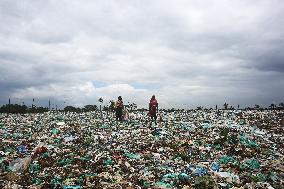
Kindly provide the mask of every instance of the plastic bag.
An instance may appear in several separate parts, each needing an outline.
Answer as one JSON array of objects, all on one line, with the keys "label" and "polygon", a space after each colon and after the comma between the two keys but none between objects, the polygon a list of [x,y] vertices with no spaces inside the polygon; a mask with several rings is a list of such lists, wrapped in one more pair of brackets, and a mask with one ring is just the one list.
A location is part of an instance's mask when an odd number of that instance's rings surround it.
[{"label": "plastic bag", "polygon": [[11,162],[10,161],[9,167],[11,171],[15,172],[19,172],[21,173],[28,169],[29,166],[32,160],[33,159],[29,156],[24,158],[19,158]]}]

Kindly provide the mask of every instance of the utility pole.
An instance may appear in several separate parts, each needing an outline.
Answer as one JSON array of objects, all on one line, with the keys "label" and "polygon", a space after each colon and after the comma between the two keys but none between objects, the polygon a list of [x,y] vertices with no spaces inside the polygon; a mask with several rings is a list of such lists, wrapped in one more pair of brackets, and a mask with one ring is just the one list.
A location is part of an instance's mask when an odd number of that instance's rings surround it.
[{"label": "utility pole", "polygon": [[101,119],[103,117],[102,112],[102,108],[101,110],[102,107],[101,106],[103,102],[103,98],[101,96],[98,100],[100,103],[100,109]]},{"label": "utility pole", "polygon": [[11,102],[9,97],[9,109],[8,107],[9,111],[10,114],[11,111],[11,107],[10,109]]}]

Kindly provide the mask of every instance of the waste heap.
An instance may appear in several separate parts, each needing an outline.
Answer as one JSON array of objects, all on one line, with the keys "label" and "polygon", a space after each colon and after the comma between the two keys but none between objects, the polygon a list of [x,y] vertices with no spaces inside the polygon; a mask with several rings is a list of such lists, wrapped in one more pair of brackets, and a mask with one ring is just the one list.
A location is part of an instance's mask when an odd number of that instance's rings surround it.
[{"label": "waste heap", "polygon": [[111,112],[103,112],[103,118],[99,112],[74,113],[50,112],[39,114],[0,114],[0,188],[40,188],[44,189],[59,188],[161,188],[236,188],[283,188],[284,174],[283,154],[284,148],[284,111],[228,110],[194,110],[190,111],[159,112],[159,119],[157,124],[150,121],[147,116],[147,112],[131,112],[129,121],[117,122]]}]

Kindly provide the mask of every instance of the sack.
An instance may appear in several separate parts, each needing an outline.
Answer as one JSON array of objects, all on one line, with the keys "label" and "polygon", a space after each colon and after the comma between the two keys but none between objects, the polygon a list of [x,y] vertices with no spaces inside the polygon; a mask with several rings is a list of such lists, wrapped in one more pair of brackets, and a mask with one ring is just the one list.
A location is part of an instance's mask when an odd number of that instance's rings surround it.
[{"label": "sack", "polygon": [[32,158],[29,156],[24,158],[19,158],[11,162],[10,161],[9,167],[11,171],[16,172],[22,173],[23,172],[28,169],[29,166],[31,162]]},{"label": "sack", "polygon": [[129,119],[129,114],[127,110],[123,110],[123,119],[124,121],[128,121]]}]

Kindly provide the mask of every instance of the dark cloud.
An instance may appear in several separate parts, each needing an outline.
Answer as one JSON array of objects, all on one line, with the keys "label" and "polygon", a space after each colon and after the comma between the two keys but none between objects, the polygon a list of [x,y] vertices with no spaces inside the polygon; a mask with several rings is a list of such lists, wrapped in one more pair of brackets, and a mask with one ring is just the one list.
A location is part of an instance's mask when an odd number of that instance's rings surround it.
[{"label": "dark cloud", "polygon": [[269,49],[269,45],[266,45],[267,48],[268,46],[268,49],[260,49],[259,52],[252,53],[248,61],[252,62],[250,63],[252,64],[246,66],[249,67],[261,70],[262,71],[263,71],[284,72],[284,53],[283,55],[284,47],[284,43],[280,41],[278,41],[276,46],[270,48]]}]

